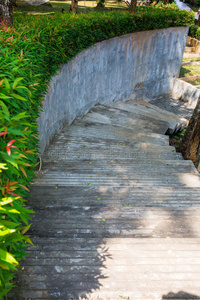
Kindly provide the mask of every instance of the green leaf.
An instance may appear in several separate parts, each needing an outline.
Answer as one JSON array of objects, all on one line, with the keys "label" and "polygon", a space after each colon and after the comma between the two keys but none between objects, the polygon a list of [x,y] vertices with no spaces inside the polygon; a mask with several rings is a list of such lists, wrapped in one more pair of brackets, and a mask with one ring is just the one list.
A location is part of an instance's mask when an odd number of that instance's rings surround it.
[{"label": "green leaf", "polygon": [[1,199],[3,200],[0,202],[1,207],[2,206],[12,203],[14,200],[14,199],[10,197],[6,197]]},{"label": "green leaf", "polygon": [[88,183],[88,186],[91,186],[92,184],[93,183]]},{"label": "green leaf", "polygon": [[4,81],[6,88],[10,90],[10,85],[7,78],[5,76]]},{"label": "green leaf", "polygon": [[18,169],[18,165],[14,159],[12,157],[5,154],[6,155],[2,155],[5,157],[6,162],[10,163],[11,164],[16,168]]},{"label": "green leaf", "polygon": [[27,99],[17,94],[12,93],[11,95],[12,97],[17,99],[20,100],[25,101],[29,101]]},{"label": "green leaf", "polygon": [[4,124],[5,120],[2,112],[0,109],[0,119],[2,124]]},{"label": "green leaf", "polygon": [[14,232],[16,233],[13,233],[6,237],[6,239],[5,243],[7,244],[12,243],[12,244],[20,241],[24,241],[25,240],[24,236],[20,233]]},{"label": "green leaf", "polygon": [[7,165],[4,163],[0,163],[0,169],[8,169]]},{"label": "green leaf", "polygon": [[26,237],[25,240],[27,242],[33,246],[34,246],[33,242],[29,239],[31,238]]},{"label": "green leaf", "polygon": [[6,115],[9,119],[10,115],[9,111],[7,107],[3,101],[0,101],[0,104],[5,115]]},{"label": "green leaf", "polygon": [[5,236],[11,233],[14,233],[15,231],[15,229],[8,229],[4,230],[0,230],[0,236],[6,237]]},{"label": "green leaf", "polygon": [[8,213],[6,212],[10,213],[15,214],[19,214],[21,213],[17,210],[9,207],[2,208],[4,207],[0,207],[0,213],[3,212],[4,213]]},{"label": "green leaf", "polygon": [[0,260],[3,261],[13,264],[13,263],[17,265],[18,265],[18,263],[14,257],[8,252],[1,249],[0,250]]},{"label": "green leaf", "polygon": [[18,114],[13,116],[11,119],[12,120],[19,120],[25,118],[30,117],[30,115],[27,115],[26,112],[22,112]]},{"label": "green leaf", "polygon": [[4,262],[0,261],[0,266],[2,269],[9,270],[10,268],[11,267],[7,264],[5,263],[7,262]]},{"label": "green leaf", "polygon": [[20,81],[24,79],[25,78],[21,77],[16,79],[15,80],[13,83],[12,88],[14,90]]},{"label": "green leaf", "polygon": [[23,133],[19,130],[18,129],[10,128],[8,126],[8,132],[13,134],[16,135],[24,136],[24,133]]},{"label": "green leaf", "polygon": [[17,89],[25,89],[28,93],[31,98],[32,94],[30,90],[24,86],[17,86],[16,90]]},{"label": "green leaf", "polygon": [[30,229],[31,224],[30,224],[24,228],[21,232],[21,234],[25,235],[24,234]]},{"label": "green leaf", "polygon": [[2,93],[0,93],[0,99],[10,99],[11,97],[6,95]]},{"label": "green leaf", "polygon": [[6,227],[11,229],[16,227],[19,226],[19,223],[15,223],[10,221],[4,220],[0,220],[0,227],[1,225],[1,224]]}]

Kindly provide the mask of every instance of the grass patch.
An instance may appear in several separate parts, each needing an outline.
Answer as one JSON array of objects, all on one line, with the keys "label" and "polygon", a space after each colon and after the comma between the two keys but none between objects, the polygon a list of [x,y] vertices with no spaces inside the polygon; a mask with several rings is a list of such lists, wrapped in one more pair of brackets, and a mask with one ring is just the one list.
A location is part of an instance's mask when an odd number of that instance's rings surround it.
[{"label": "grass patch", "polygon": [[185,77],[197,75],[200,75],[200,65],[185,65],[181,67],[180,73],[179,77]]},{"label": "grass patch", "polygon": [[181,61],[185,62],[189,62],[200,61],[200,57],[198,58],[199,57],[196,57],[192,58],[183,58],[183,60]]},{"label": "grass patch", "polygon": [[[52,5],[52,7],[44,6],[40,5],[38,6],[34,6],[29,4],[24,1],[18,1],[17,3],[18,7],[14,9],[14,14],[16,15],[20,14],[25,15],[23,16],[32,14],[37,15],[41,14],[41,15],[53,13],[57,12],[61,12],[62,9],[65,9],[64,14],[68,12],[69,12],[71,1],[48,1],[47,3]],[[122,2],[121,3],[114,0],[107,0],[105,6],[106,7],[102,9],[96,7],[97,3],[96,1],[79,1],[78,4],[78,13],[100,12],[104,11],[119,10],[128,10],[127,6]]]},{"label": "grass patch", "polygon": [[194,81],[189,81],[190,84],[195,85],[200,85],[200,80],[192,80]]}]

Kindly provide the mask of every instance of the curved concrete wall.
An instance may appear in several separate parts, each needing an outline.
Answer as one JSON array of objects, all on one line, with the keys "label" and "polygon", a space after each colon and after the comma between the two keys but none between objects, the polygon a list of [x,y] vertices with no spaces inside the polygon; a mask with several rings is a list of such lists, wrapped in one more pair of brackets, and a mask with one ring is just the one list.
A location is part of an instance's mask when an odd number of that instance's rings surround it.
[{"label": "curved concrete wall", "polygon": [[171,93],[175,79],[179,74],[188,31],[187,27],[177,27],[166,29],[141,32],[129,34],[101,42],[85,50],[79,54],[70,62],[62,66],[58,74],[52,78],[48,92],[43,103],[43,110],[38,120],[40,135],[40,149],[41,155],[55,133],[59,132],[66,123],[70,124],[76,117],[81,117],[96,104],[117,100],[140,99],[151,100]]}]

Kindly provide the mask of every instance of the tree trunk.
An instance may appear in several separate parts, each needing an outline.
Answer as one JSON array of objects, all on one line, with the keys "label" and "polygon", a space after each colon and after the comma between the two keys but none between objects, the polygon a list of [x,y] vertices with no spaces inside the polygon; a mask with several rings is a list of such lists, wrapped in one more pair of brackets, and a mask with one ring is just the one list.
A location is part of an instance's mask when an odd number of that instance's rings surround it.
[{"label": "tree trunk", "polygon": [[73,12],[77,13],[78,11],[78,0],[72,0],[71,2],[70,11]]},{"label": "tree trunk", "polygon": [[105,6],[105,0],[101,0],[98,2],[96,7],[99,8],[104,8]]},{"label": "tree trunk", "polygon": [[130,13],[134,14],[136,12],[137,0],[131,0],[130,11]]},{"label": "tree trunk", "polygon": [[197,26],[199,26],[200,24],[200,7],[198,10],[197,16],[198,14],[198,19]]},{"label": "tree trunk", "polygon": [[192,160],[193,162],[194,163],[195,163],[197,156],[200,143],[200,98],[199,98],[195,109],[192,116],[190,120],[187,128],[181,143],[180,146],[180,151],[182,152],[184,159]]},{"label": "tree trunk", "polygon": [[16,0],[12,0],[12,7],[17,7]]},{"label": "tree trunk", "polygon": [[12,4],[12,0],[0,0],[0,21],[4,21],[3,20],[8,24],[13,23],[13,13]]}]

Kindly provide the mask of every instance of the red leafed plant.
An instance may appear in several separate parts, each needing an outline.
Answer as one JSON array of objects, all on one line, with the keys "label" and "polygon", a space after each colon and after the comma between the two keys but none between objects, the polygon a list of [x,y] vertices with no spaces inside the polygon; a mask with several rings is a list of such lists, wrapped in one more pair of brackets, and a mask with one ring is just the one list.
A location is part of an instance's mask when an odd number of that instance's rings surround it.
[{"label": "red leafed plant", "polygon": [[12,140],[7,144],[6,149],[6,150],[9,156],[11,155],[11,148],[19,149],[15,146],[11,144],[13,144],[16,140]]}]

